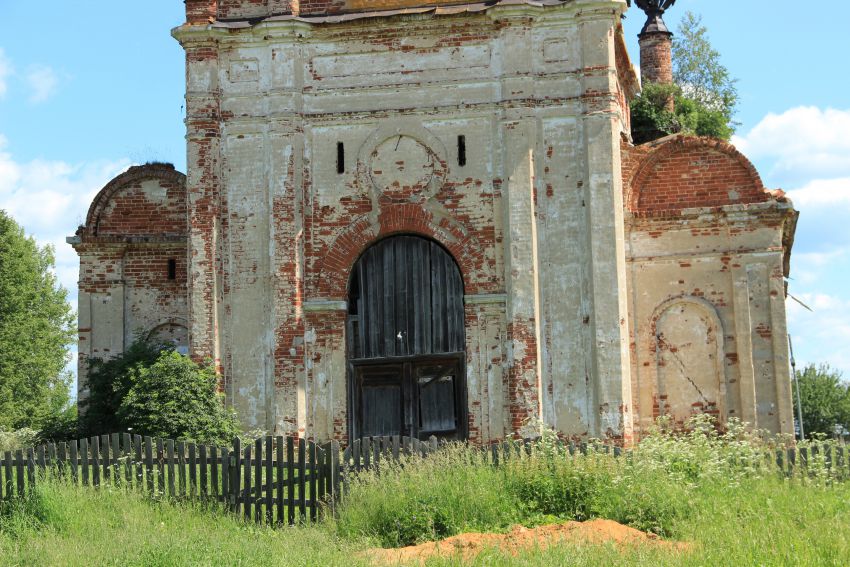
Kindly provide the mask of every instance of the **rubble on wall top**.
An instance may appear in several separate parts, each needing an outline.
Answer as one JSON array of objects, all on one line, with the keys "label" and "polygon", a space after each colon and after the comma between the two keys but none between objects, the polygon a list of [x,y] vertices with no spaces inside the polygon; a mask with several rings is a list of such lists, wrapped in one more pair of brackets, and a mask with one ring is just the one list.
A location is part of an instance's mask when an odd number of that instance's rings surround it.
[{"label": "rubble on wall top", "polygon": [[348,12],[331,15],[306,15],[282,14],[256,18],[218,19],[211,23],[213,28],[235,29],[252,27],[258,23],[281,21],[299,21],[317,24],[334,23],[341,23],[359,19],[389,17],[399,15],[430,14],[439,15],[453,15],[457,14],[483,12],[498,6],[520,6],[525,5],[537,7],[556,6],[568,3],[572,0],[497,0],[485,2],[477,2],[438,6],[433,5],[370,11]]}]

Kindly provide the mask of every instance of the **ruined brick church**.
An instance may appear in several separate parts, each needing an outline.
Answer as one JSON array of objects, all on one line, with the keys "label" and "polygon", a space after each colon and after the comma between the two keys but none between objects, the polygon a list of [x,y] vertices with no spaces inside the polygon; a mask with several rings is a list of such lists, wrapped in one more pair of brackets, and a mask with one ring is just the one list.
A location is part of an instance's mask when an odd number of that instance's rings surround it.
[{"label": "ruined brick church", "polygon": [[[397,0],[186,0],[186,22],[171,31],[186,53],[186,175],[163,163],[132,167],[107,184],[93,201],[84,224],[69,241],[80,255],[79,308],[80,398],[86,398],[86,359],[119,354],[139,334],[172,343],[198,360],[212,360],[220,372],[222,390],[245,426],[323,439],[388,433],[490,441],[524,433],[541,421],[575,438],[601,437],[629,443],[662,414],[681,422],[699,411],[788,434],[793,431],[784,289],[797,213],[781,191],[767,191],[751,163],[727,142],[675,135],[637,146],[631,142],[629,106],[641,83],[627,52],[621,22],[626,0],[495,0],[487,2]],[[671,81],[670,37],[657,8],[640,36],[643,80]]]}]

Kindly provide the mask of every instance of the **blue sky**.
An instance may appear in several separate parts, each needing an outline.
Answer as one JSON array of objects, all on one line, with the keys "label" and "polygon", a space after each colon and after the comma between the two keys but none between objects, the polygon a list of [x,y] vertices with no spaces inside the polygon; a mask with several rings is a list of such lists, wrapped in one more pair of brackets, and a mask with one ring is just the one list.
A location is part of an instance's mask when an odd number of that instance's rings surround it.
[{"label": "blue sky", "polygon": [[[155,0],[141,4],[111,0],[45,0],[35,5],[30,0],[3,0],[0,4],[5,24],[0,40],[0,208],[8,210],[38,241],[56,246],[58,276],[76,300],[77,256],[63,240],[82,222],[93,196],[110,178],[132,164],[154,160],[171,162],[185,172],[182,50],[168,32],[183,20],[182,0]],[[789,299],[789,323],[799,363],[828,362],[850,378],[850,302],[846,283],[850,274],[850,95],[850,80],[846,60],[848,48],[845,18],[846,2],[823,0],[812,9],[773,0],[680,0],[665,17],[672,30],[687,9],[702,15],[711,40],[738,83],[741,99],[737,120],[740,124],[734,142],[755,163],[768,187],[786,189],[801,212],[792,262],[791,292],[816,310],[811,314]],[[637,36],[644,18],[634,7],[624,24],[632,58],[637,62]]]}]

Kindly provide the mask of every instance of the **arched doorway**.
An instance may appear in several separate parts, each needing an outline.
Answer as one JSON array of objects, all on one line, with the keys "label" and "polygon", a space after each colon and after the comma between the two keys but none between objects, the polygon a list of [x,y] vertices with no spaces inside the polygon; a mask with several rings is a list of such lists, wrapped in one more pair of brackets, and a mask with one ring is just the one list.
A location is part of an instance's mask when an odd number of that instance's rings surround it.
[{"label": "arched doorway", "polygon": [[354,266],[349,284],[349,311],[347,319],[347,349],[349,380],[349,429],[351,438],[384,435],[405,435],[425,439],[432,435],[448,439],[465,439],[467,432],[466,387],[464,365],[465,338],[462,277],[457,264],[447,251],[431,240],[411,235],[400,235],[381,240],[366,250]]}]

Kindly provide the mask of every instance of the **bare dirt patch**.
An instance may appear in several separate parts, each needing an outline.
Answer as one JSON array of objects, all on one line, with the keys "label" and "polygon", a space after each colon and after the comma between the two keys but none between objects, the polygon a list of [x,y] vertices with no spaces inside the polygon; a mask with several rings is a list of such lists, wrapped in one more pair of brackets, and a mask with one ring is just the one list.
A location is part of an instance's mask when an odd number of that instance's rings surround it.
[{"label": "bare dirt patch", "polygon": [[656,535],[637,530],[610,520],[598,519],[585,522],[568,522],[531,528],[515,526],[506,534],[484,533],[468,533],[455,536],[436,542],[429,542],[418,545],[395,549],[374,549],[367,552],[376,565],[415,565],[424,563],[431,556],[459,556],[464,559],[471,559],[485,549],[496,549],[514,555],[526,549],[543,548],[563,543],[586,544],[602,544],[611,543],[619,547],[650,546],[665,548],[675,552],[687,551],[690,547],[688,543],[663,541]]}]

